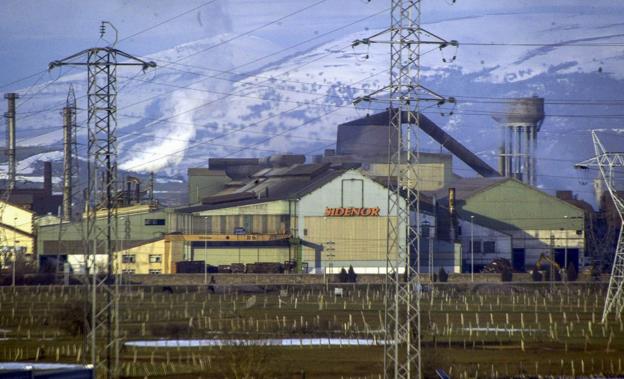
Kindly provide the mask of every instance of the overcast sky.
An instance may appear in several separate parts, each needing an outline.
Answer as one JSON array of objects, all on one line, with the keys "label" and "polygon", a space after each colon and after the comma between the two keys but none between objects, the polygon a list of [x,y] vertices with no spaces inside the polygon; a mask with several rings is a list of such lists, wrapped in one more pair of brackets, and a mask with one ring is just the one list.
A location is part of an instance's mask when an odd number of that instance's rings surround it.
[{"label": "overcast sky", "polygon": [[[353,22],[366,16],[382,11],[388,7],[389,0],[179,0],[2,0],[0,11],[0,32],[2,36],[0,43],[0,85],[2,91],[24,88],[35,80],[43,81],[55,78],[55,74],[37,75],[30,80],[5,87],[7,83],[46,69],[48,61],[62,58],[88,47],[107,44],[99,39],[99,24],[103,19],[112,22],[119,31],[120,42],[117,47],[130,53],[141,56],[170,48],[182,43],[226,33],[237,34],[246,32],[306,7],[310,8],[252,34],[269,39],[275,44],[286,46]],[[565,18],[565,13],[605,14],[624,11],[624,1],[612,0],[599,0],[589,3],[583,0],[459,0],[451,6],[452,0],[431,0],[423,2],[423,22],[494,13],[519,13],[518,22],[532,12],[555,12]],[[327,36],[322,42],[354,31],[388,26],[389,17],[385,12],[378,16]],[[188,13],[171,21],[166,20],[186,12]]]}]

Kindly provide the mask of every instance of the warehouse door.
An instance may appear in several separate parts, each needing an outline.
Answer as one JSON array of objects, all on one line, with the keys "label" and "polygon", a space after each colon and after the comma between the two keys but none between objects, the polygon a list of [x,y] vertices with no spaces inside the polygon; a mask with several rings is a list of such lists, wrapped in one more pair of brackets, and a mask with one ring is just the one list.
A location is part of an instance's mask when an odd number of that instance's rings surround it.
[{"label": "warehouse door", "polygon": [[568,264],[572,263],[575,267],[575,268],[578,273],[579,259],[579,249],[567,249],[567,260],[566,257],[566,249],[554,249],[554,257],[556,262],[561,268],[565,268],[567,263]]},{"label": "warehouse door", "polygon": [[349,207],[360,208],[364,207],[364,183],[362,179],[343,179],[342,182],[341,206],[346,208]]},{"label": "warehouse door", "polygon": [[520,272],[524,272],[525,270],[525,249],[521,248],[515,248],[512,252],[512,267],[514,271]]}]

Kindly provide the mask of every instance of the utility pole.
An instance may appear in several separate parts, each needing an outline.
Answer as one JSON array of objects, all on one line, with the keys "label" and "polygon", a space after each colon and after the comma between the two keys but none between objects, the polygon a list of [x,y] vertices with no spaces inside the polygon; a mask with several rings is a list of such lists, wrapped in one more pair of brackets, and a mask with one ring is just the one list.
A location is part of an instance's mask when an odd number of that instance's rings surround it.
[{"label": "utility pole", "polygon": [[618,152],[611,153],[607,151],[598,137],[595,130],[592,130],[592,137],[596,156],[592,158],[576,164],[575,167],[579,169],[598,168],[607,188],[620,218],[620,231],[617,244],[608,288],[603,310],[602,321],[603,323],[607,321],[609,313],[614,312],[616,317],[620,317],[624,309],[624,200],[615,188],[615,172],[624,166],[624,153]]},{"label": "utility pole", "polygon": [[326,244],[327,246],[325,250],[327,251],[327,256],[329,263],[329,273],[330,275],[334,273],[334,267],[335,247],[335,242],[333,241],[327,241]]},{"label": "utility pole", "polygon": [[471,282],[474,282],[474,215],[470,215],[471,223],[471,228],[470,233],[471,243],[470,247],[471,253]]},{"label": "utility pole", "polygon": [[7,119],[7,148],[8,164],[7,187],[9,191],[15,189],[16,179],[16,109],[15,100],[19,98],[18,93],[6,93],[4,97],[7,99],[7,112],[4,114]]},{"label": "utility pole", "polygon": [[[420,246],[420,190],[415,165],[419,163],[419,150],[417,132],[420,126],[420,106],[422,101],[434,101],[440,105],[450,101],[420,85],[420,68],[421,46],[425,44],[437,46],[441,49],[449,45],[458,46],[456,41],[449,42],[421,28],[421,0],[391,0],[391,23],[389,28],[368,38],[354,41],[352,46],[381,43],[390,45],[390,76],[389,85],[364,96],[356,98],[352,103],[357,104],[363,101],[388,101],[388,139],[388,225],[386,261],[384,327],[385,332],[384,355],[384,378],[418,378],[422,377],[420,317],[420,293],[421,283],[419,270]],[[389,39],[381,40],[384,34],[389,34]],[[415,221],[409,216],[415,211]]]},{"label": "utility pole", "polygon": [[205,216],[204,219],[204,230],[205,232],[204,239],[204,284],[206,285],[208,284],[207,271],[207,267],[208,245],[208,217],[211,217],[209,216]]},{"label": "utility pole", "polygon": [[[116,29],[109,22],[103,21],[100,27],[100,38],[104,37],[107,24],[115,30],[115,41],[111,46],[90,48],[49,64],[50,69],[62,66],[86,66],[88,71],[88,182],[86,194],[86,238],[88,242],[88,254],[87,271],[92,273],[91,294],[91,327],[87,335],[90,357],[96,371],[105,370],[107,379],[119,377],[118,358],[119,354],[118,313],[118,287],[115,283],[114,272],[115,250],[114,241],[117,212],[117,203],[115,197],[118,190],[117,185],[117,74],[117,66],[138,66],[144,70],[157,65],[153,62],[147,62],[114,48],[117,41]],[[106,257],[107,264],[104,277],[98,277],[96,270],[96,259],[98,255]],[[105,354],[98,352],[98,335],[105,338],[104,344]],[[118,63],[118,57],[125,60]],[[101,295],[103,300],[98,301]]]}]

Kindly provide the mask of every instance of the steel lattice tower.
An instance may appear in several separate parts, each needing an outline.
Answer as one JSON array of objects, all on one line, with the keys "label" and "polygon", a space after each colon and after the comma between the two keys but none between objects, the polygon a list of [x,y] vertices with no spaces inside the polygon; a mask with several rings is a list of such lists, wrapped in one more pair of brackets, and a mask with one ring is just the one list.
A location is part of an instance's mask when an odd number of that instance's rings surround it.
[{"label": "steel lattice tower", "polygon": [[607,293],[603,310],[602,320],[603,324],[607,320],[609,313],[614,312],[618,318],[624,310],[624,200],[617,192],[615,188],[615,168],[624,168],[624,153],[620,152],[607,152],[597,135],[596,131],[592,131],[592,137],[596,156],[592,158],[577,164],[576,167],[580,169],[598,168],[618,213],[620,218],[621,225],[617,244]]},{"label": "steel lattice tower", "polygon": [[[50,69],[61,66],[86,66],[88,70],[88,179],[86,195],[86,233],[88,260],[85,262],[87,273],[91,273],[90,298],[91,304],[91,322],[87,340],[91,361],[96,370],[105,369],[108,378],[118,377],[119,344],[118,321],[118,287],[114,278],[115,248],[113,244],[115,240],[117,217],[115,196],[117,191],[117,115],[117,79],[116,72],[118,66],[139,66],[144,70],[157,65],[153,62],[147,62],[112,47],[103,47],[84,50],[61,60],[50,62]],[[107,259],[105,273],[99,277],[96,265],[98,256],[103,256]],[[103,356],[97,348],[103,348],[106,352]],[[104,338],[98,346],[98,337]],[[126,60],[118,63],[118,57]],[[79,61],[86,57],[86,61]]]},{"label": "steel lattice tower", "polygon": [[[421,101],[432,101],[442,104],[447,100],[420,85],[420,68],[421,46],[426,44],[437,45],[441,49],[449,45],[458,46],[456,41],[449,42],[421,28],[421,0],[391,0],[391,27],[366,39],[353,41],[353,45],[381,43],[390,45],[390,82],[388,86],[354,100],[354,104],[364,101],[387,101],[389,121],[388,141],[388,223],[385,290],[385,325],[384,372],[385,378],[421,378],[420,287],[420,201],[419,181],[415,168],[419,160],[419,150],[417,132],[419,128]],[[375,39],[389,33],[391,39],[383,41]]]}]

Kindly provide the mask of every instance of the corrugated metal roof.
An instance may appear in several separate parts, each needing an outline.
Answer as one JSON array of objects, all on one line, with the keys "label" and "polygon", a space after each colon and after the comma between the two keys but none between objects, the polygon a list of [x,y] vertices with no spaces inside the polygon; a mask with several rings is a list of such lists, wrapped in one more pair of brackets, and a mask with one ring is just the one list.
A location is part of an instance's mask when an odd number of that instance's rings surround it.
[{"label": "corrugated metal roof", "polygon": [[[516,180],[508,177],[476,177],[474,178],[466,178],[460,179],[454,182],[449,187],[455,189],[456,200],[464,200],[490,187],[504,182],[508,180]],[[448,188],[446,188],[430,193],[430,194],[434,195],[439,199],[444,199],[448,198]]]},{"label": "corrugated metal roof", "polygon": [[177,208],[177,212],[189,213],[212,209],[244,205],[268,201],[297,199],[319,188],[348,170],[334,169],[328,164],[298,164],[289,167],[270,169],[261,175],[256,175],[241,187],[226,195],[222,193],[216,196],[205,198],[202,205],[181,208]]}]

